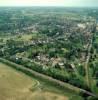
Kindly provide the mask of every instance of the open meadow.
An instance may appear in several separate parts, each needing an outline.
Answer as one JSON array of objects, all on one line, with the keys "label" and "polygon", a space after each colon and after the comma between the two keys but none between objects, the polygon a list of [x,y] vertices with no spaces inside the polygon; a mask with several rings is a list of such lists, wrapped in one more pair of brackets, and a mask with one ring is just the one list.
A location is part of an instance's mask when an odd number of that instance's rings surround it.
[{"label": "open meadow", "polygon": [[25,74],[18,72],[15,70],[11,68],[4,64],[0,63],[0,100],[68,100],[68,98],[62,95],[56,93],[48,92],[50,91],[45,91],[40,88],[40,84],[39,81],[36,80],[25,75]]}]

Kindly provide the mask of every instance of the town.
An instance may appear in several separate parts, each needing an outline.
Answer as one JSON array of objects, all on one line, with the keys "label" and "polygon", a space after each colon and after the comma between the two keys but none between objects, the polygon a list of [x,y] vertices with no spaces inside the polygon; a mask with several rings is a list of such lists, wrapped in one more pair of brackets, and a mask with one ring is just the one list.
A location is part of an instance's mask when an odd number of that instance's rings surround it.
[{"label": "town", "polygon": [[[45,7],[47,8],[42,7],[42,8],[38,7],[24,8],[13,8],[13,9],[9,7],[10,8],[4,8],[0,9],[0,64],[1,62],[10,66],[20,66],[20,65],[24,68],[26,68],[41,74],[61,82],[62,83],[68,84],[74,87],[71,90],[76,92],[78,90],[80,91],[76,94],[80,97],[77,100],[98,100],[98,66],[97,68],[98,62],[98,24],[97,17],[98,9],[87,9],[79,8],[78,10],[74,8],[66,8],[53,8]],[[29,72],[23,71],[22,72],[29,74]],[[20,69],[15,67],[15,69],[22,70],[24,69]],[[70,98],[67,100],[75,100],[77,99],[70,99]],[[60,100],[64,100],[62,99],[57,99]],[[15,64],[17,65],[12,65]],[[62,86],[60,83],[59,84]]]}]

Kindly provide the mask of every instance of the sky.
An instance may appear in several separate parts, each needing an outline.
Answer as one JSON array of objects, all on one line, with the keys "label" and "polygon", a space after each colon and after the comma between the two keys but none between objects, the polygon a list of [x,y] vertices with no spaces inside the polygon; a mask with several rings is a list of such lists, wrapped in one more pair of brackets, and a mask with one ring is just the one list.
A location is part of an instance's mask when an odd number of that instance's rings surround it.
[{"label": "sky", "polygon": [[98,0],[0,0],[0,6],[58,6],[71,7],[69,6],[74,7],[98,7]]}]

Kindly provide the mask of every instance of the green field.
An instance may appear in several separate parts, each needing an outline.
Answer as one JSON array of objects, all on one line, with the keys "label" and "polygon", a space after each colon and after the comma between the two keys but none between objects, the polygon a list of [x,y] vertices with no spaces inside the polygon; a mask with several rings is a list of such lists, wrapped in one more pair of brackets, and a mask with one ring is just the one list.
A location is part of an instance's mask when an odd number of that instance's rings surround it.
[{"label": "green field", "polygon": [[[0,100],[68,100],[68,97],[65,96],[56,92],[52,92],[47,90],[48,88],[41,89],[41,85],[40,82],[34,79],[29,77],[30,76],[26,76],[26,75],[11,68],[4,64],[0,63]],[[50,87],[49,87],[50,89],[52,88]]]}]

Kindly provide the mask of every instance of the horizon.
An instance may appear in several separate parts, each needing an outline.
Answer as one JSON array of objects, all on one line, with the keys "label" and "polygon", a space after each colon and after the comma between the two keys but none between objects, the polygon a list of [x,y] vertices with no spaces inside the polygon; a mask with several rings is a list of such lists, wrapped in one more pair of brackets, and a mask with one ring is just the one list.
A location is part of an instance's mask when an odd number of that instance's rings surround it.
[{"label": "horizon", "polygon": [[0,8],[8,8],[6,7],[15,8],[13,7],[18,8],[25,8],[23,7],[28,8],[34,8],[32,7],[41,8],[98,8],[97,6],[0,6]]},{"label": "horizon", "polygon": [[0,0],[0,7],[98,7],[98,0],[68,0],[70,1],[64,0]]}]

